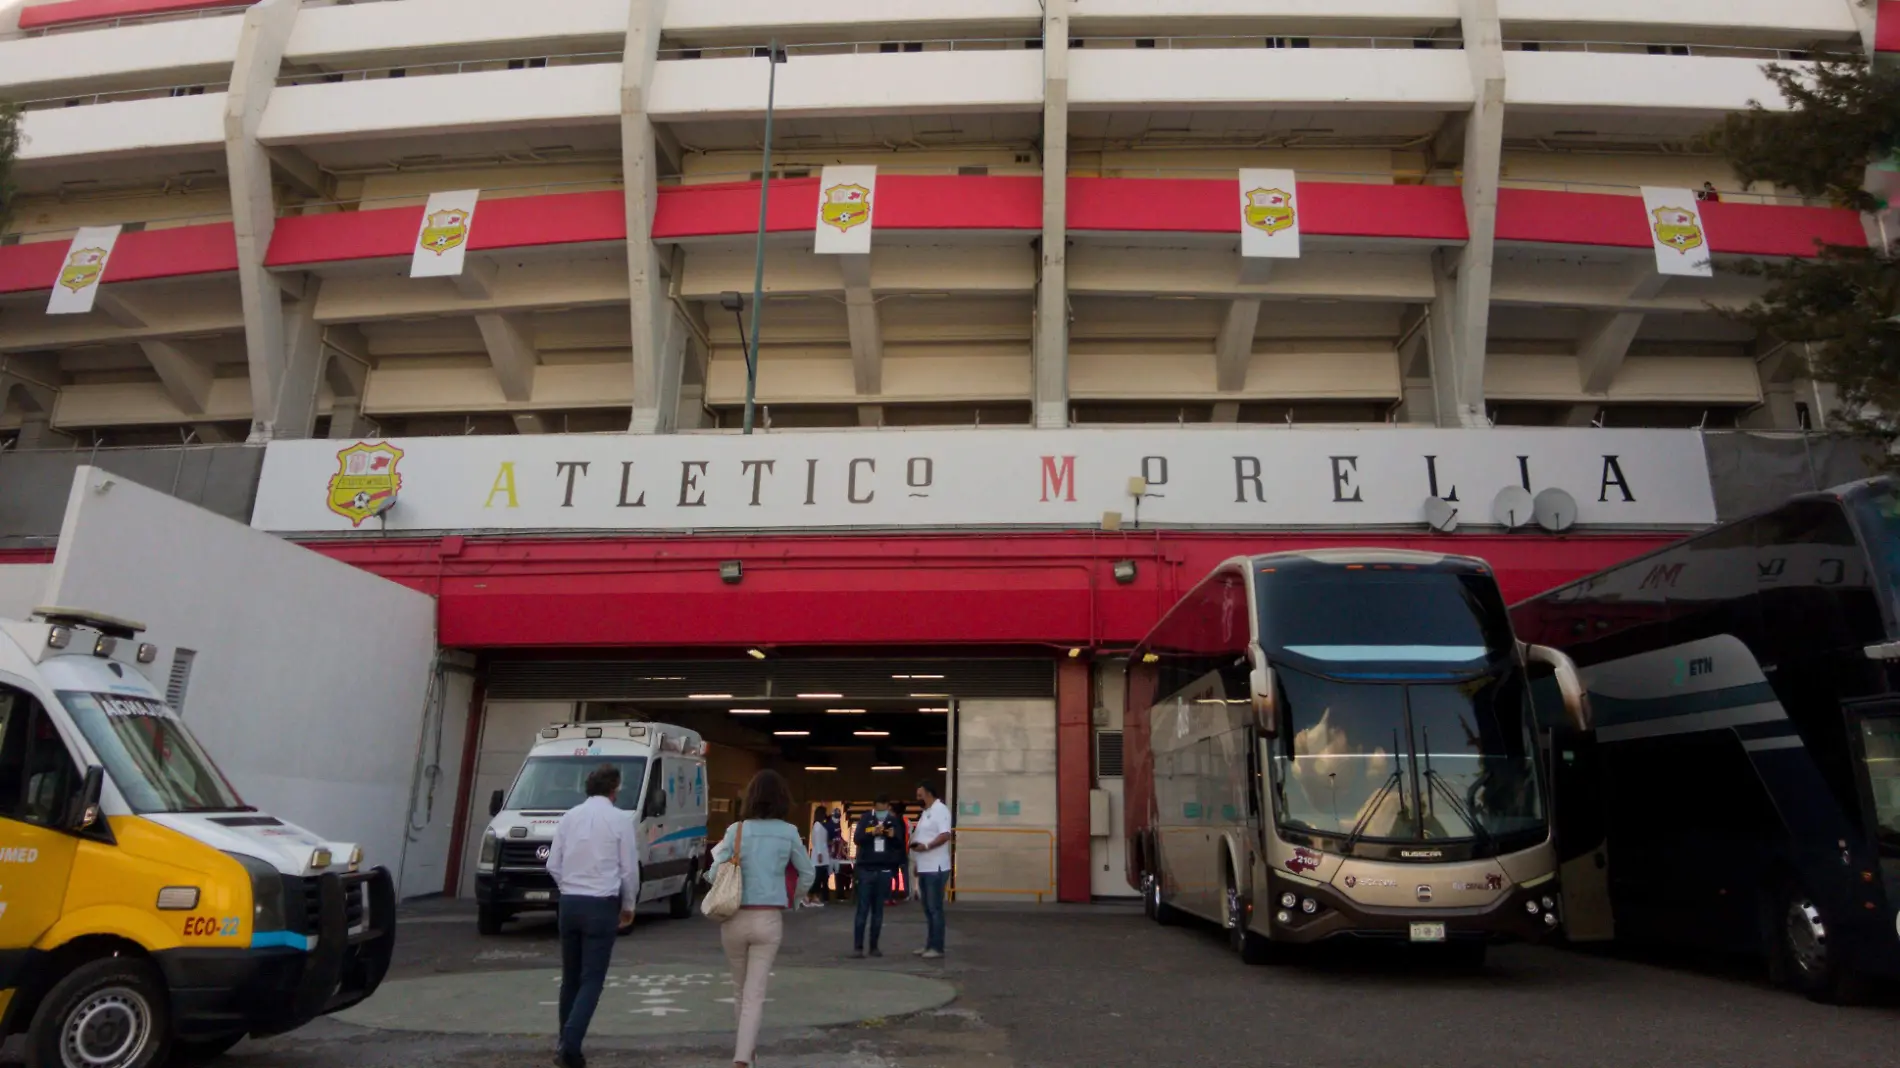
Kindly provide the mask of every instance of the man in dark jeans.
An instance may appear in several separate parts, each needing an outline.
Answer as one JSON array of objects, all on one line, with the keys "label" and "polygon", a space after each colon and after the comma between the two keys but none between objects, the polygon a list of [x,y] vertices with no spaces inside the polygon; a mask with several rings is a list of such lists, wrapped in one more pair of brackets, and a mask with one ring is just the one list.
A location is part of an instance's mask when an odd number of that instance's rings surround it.
[{"label": "man in dark jeans", "polygon": [[951,874],[950,842],[953,836],[952,821],[947,807],[937,794],[934,784],[927,782],[918,784],[916,795],[924,810],[917,823],[911,849],[914,855],[927,926],[926,945],[915,953],[921,957],[932,960],[941,958],[944,951],[945,929],[945,893]]},{"label": "man in dark jeans", "polygon": [[891,810],[889,796],[881,794],[876,800],[873,811],[860,822],[854,837],[856,848],[856,905],[853,958],[863,958],[866,954],[867,923],[869,956],[882,957],[879,946],[885,900],[891,889],[893,873],[905,862],[906,850],[904,824]]},{"label": "man in dark jeans", "polygon": [[553,1063],[559,1068],[585,1068],[581,1046],[598,1004],[619,928],[632,925],[640,881],[634,820],[615,805],[620,785],[620,770],[605,764],[589,774],[585,782],[586,800],[563,816],[556,828],[546,864],[560,891],[559,927],[562,955],[562,976],[559,995],[559,1048]]}]

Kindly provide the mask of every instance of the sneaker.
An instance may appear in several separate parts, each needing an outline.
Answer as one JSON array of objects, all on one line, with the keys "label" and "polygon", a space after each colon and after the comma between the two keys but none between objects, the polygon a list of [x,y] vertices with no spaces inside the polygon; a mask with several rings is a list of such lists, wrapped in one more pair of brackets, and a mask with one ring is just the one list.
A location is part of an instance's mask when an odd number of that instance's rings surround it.
[{"label": "sneaker", "polygon": [[941,959],[944,955],[941,951],[932,949],[923,951],[919,955],[922,959],[931,960]]},{"label": "sneaker", "polygon": [[920,948],[912,951],[914,956],[925,956],[929,951],[925,948]]},{"label": "sneaker", "polygon": [[849,955],[850,959],[863,959],[865,955],[864,951],[860,948],[855,948]]},{"label": "sneaker", "polygon": [[881,950],[875,947],[874,947],[869,950],[869,956],[875,958],[880,958],[884,955]]}]

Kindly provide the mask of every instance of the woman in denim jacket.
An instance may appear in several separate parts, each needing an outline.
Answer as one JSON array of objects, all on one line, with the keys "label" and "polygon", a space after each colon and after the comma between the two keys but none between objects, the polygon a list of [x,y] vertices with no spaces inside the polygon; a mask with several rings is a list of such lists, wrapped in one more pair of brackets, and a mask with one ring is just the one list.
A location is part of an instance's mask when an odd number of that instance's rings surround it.
[{"label": "woman in denim jacket", "polygon": [[[812,885],[815,871],[798,829],[785,820],[793,806],[789,788],[782,775],[769,769],[756,773],[745,791],[741,812],[743,822],[733,824],[712,853],[715,864],[729,861],[737,841],[743,885],[741,910],[721,925],[721,938],[732,974],[737,1025],[734,1068],[750,1067],[762,1018],[769,974],[782,940],[782,912],[804,897]],[[788,876],[788,869],[796,869],[796,884]]]}]

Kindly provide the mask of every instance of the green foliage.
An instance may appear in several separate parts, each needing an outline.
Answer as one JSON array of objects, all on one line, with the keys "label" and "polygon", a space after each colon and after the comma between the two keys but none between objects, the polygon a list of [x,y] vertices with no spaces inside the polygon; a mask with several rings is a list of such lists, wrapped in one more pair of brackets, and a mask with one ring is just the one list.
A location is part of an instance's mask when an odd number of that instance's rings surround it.
[{"label": "green foliage", "polygon": [[[1871,434],[1890,444],[1900,437],[1900,263],[1888,249],[1827,246],[1815,258],[1743,265],[1743,272],[1763,278],[1768,285],[1762,298],[1736,316],[1776,339],[1802,346],[1817,379],[1836,385],[1846,411],[1836,420],[1846,429]],[[1887,206],[1865,189],[1869,166],[1893,160],[1900,143],[1900,71],[1859,64],[1823,63],[1809,73],[1772,65],[1766,70],[1792,109],[1773,113],[1756,104],[1749,111],[1730,116],[1708,138],[1746,182],[1766,182],[1861,211],[1877,211]]]},{"label": "green foliage", "polygon": [[0,100],[0,231],[4,231],[11,218],[11,211],[15,187],[12,181],[12,169],[21,142],[19,109],[14,105]]}]

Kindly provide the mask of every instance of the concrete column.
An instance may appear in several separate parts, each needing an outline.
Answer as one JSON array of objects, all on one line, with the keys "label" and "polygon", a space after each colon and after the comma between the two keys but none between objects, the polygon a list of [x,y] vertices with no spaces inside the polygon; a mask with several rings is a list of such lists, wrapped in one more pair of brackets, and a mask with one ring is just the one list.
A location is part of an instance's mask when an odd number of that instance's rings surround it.
[{"label": "concrete column", "polygon": [[1229,303],[1227,314],[1216,341],[1217,388],[1223,392],[1237,392],[1244,389],[1252,356],[1261,303],[1259,299],[1235,299]]},{"label": "concrete column", "polygon": [[656,208],[660,160],[655,129],[647,114],[646,104],[657,57],[666,0],[630,0],[623,70],[622,99],[622,148],[632,329],[632,371],[634,375],[634,403],[629,431],[636,433],[671,433],[677,428],[677,401],[682,365],[674,356],[684,348],[668,344],[670,310],[659,251],[652,240],[652,222]]},{"label": "concrete column", "polygon": [[252,399],[251,441],[308,437],[313,429],[316,384],[322,362],[319,344],[289,345],[282,287],[263,265],[276,221],[270,156],[255,138],[299,10],[299,0],[263,0],[247,10],[232,71],[225,118],[225,136]]},{"label": "concrete column", "polygon": [[1058,901],[1085,904],[1092,898],[1092,877],[1089,861],[1091,841],[1089,809],[1094,780],[1092,737],[1091,664],[1079,659],[1064,659],[1057,664],[1057,869]]},{"label": "concrete column", "polygon": [[23,5],[16,4],[4,9],[0,9],[0,41],[12,39],[22,36],[18,24]]},{"label": "concrete column", "polygon": [[1068,80],[1069,0],[1044,0],[1045,15],[1043,41],[1045,68],[1043,127],[1043,218],[1034,346],[1034,394],[1036,426],[1061,429],[1069,424],[1068,385],[1068,304],[1066,284],[1066,181],[1068,165]]},{"label": "concrete column", "polygon": [[1470,238],[1463,249],[1439,256],[1438,274],[1451,291],[1441,290],[1433,309],[1431,364],[1435,383],[1436,420],[1440,426],[1486,426],[1484,381],[1504,119],[1505,79],[1501,29],[1495,0],[1461,0],[1463,35],[1476,101],[1464,124],[1463,193]]}]

